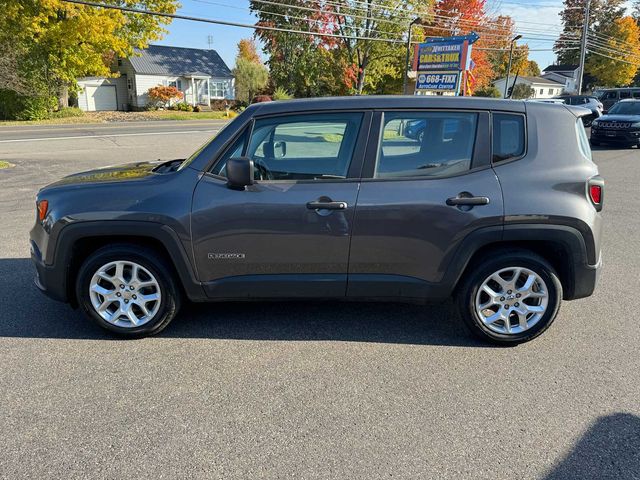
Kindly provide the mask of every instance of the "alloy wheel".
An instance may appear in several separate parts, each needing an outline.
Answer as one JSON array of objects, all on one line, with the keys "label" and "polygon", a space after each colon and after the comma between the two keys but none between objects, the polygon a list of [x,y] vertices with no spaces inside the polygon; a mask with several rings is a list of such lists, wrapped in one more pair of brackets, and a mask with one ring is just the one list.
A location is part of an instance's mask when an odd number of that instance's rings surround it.
[{"label": "alloy wheel", "polygon": [[549,302],[549,294],[546,283],[536,272],[524,267],[509,267],[496,271],[483,281],[476,295],[475,304],[476,313],[484,325],[489,329],[497,333],[511,335],[520,334],[530,329],[539,322],[545,313]]},{"label": "alloy wheel", "polygon": [[97,314],[106,321],[115,326],[126,328],[136,328],[148,323],[158,312],[161,302],[161,291],[159,283],[151,272],[143,266],[131,261],[113,261],[104,265],[97,270],[90,281],[89,288],[91,303]]}]

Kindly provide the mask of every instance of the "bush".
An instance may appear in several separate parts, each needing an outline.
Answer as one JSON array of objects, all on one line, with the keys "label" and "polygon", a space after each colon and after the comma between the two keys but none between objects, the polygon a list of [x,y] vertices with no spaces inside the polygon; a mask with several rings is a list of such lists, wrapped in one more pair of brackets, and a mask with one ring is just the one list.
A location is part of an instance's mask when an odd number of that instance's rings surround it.
[{"label": "bush", "polygon": [[492,86],[488,86],[488,87],[477,89],[473,94],[473,96],[481,97],[498,98],[502,98],[502,94],[501,93],[496,87]]},{"label": "bush", "polygon": [[201,111],[201,107],[198,105],[196,105],[193,109],[194,112],[199,112]]},{"label": "bush", "polygon": [[13,120],[41,120],[49,118],[52,111],[57,105],[57,99],[54,97],[40,96],[29,97],[25,96],[21,96],[10,90],[0,90],[0,119]]},{"label": "bush", "polygon": [[288,100],[293,98],[294,97],[290,94],[289,94],[287,90],[282,87],[277,87],[274,92],[272,96],[273,100]]},{"label": "bush", "polygon": [[157,106],[164,106],[169,103],[174,99],[178,99],[178,100],[183,98],[183,93],[175,87],[171,86],[164,86],[158,85],[158,86],[150,88],[147,92],[151,103]]},{"label": "bush", "polygon": [[65,107],[50,114],[50,118],[60,118],[79,117],[83,116],[84,112],[80,109],[76,107]]},{"label": "bush", "polygon": [[270,96],[266,95],[259,95],[254,97],[252,103],[257,103],[268,102],[272,101],[272,98]]}]

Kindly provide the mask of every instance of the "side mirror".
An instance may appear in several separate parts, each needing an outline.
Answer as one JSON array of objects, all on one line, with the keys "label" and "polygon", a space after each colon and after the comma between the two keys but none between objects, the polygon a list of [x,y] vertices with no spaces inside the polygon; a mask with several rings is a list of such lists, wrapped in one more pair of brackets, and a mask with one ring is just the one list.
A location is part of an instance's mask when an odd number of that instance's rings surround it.
[{"label": "side mirror", "polygon": [[277,158],[283,158],[286,156],[287,150],[287,145],[285,141],[279,141],[274,143],[274,157]]},{"label": "side mirror", "polygon": [[244,157],[239,158],[231,158],[227,160],[226,166],[227,186],[233,189],[243,189],[248,185],[252,185],[254,182],[254,162],[250,158]]}]

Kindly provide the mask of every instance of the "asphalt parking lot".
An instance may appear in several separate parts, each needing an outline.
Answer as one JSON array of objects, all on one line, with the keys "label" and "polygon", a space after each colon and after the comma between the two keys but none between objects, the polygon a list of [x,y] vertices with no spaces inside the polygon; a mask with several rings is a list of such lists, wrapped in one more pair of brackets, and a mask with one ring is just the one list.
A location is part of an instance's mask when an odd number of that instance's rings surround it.
[{"label": "asphalt parking lot", "polygon": [[33,200],[37,188],[75,171],[127,161],[184,158],[223,124],[218,122],[166,125],[157,131],[147,126],[0,127],[0,160],[16,165],[0,172],[0,478],[275,478],[636,479],[640,478],[640,214],[640,150],[600,148],[593,153],[607,184],[605,200],[604,269],[594,297],[564,304],[554,326],[538,340],[513,348],[492,348],[471,338],[447,304],[427,307],[391,304],[267,303],[188,305],[171,325],[158,337],[132,341],[116,340],[84,319],[79,312],[42,296],[33,285],[27,238],[35,214]]}]

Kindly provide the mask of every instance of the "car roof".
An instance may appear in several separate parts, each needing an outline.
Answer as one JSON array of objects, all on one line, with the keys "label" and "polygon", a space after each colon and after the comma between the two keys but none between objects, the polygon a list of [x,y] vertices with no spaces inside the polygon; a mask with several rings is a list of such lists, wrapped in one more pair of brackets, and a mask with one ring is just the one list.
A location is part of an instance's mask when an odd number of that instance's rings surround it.
[{"label": "car roof", "polygon": [[475,97],[427,96],[417,95],[413,96],[389,95],[363,95],[361,96],[328,97],[288,100],[256,103],[248,107],[254,110],[253,114],[274,114],[312,111],[362,109],[416,109],[429,108],[497,110],[524,113],[526,104],[520,100],[510,100]]}]

